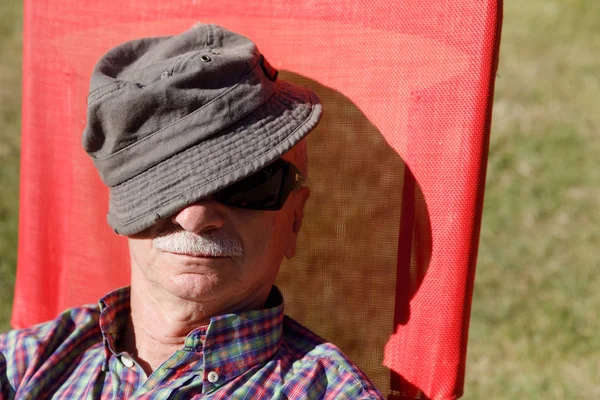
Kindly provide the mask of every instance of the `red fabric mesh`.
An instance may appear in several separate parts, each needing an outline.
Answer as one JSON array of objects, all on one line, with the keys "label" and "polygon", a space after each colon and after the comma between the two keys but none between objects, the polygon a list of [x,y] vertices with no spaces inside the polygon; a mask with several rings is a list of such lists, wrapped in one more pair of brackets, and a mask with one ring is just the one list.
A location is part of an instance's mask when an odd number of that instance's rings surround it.
[{"label": "red fabric mesh", "polygon": [[331,2],[297,1],[220,2],[199,0],[82,2],[75,0],[25,0],[24,81],[19,260],[12,324],[18,328],[49,319],[65,308],[91,302],[113,288],[127,284],[129,278],[126,239],[115,236],[105,222],[108,195],[79,142],[84,125],[88,82],[92,67],[101,54],[119,42],[141,36],[171,34],[185,30],[196,21],[214,22],[251,37],[284,78],[313,88],[323,100],[325,113],[321,126],[308,137],[311,194],[296,257],[284,265],[278,282],[285,294],[287,312],[340,347],[363,368],[387,397],[397,399],[455,399],[462,394],[468,326],[484,187],[494,75],[496,69],[502,2],[494,0],[429,0]]}]

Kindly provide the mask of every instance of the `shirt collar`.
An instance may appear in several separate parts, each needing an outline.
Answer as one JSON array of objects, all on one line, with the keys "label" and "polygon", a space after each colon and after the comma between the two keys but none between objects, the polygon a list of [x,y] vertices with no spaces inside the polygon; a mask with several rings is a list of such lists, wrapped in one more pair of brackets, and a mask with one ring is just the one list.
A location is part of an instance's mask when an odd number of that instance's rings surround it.
[{"label": "shirt collar", "polygon": [[105,361],[103,369],[108,368],[108,363],[111,353],[117,355],[116,350],[117,350],[116,343],[121,335],[124,331],[130,314],[130,287],[123,287],[109,293],[100,299],[98,303],[100,311],[99,322],[99,326],[103,337]]},{"label": "shirt collar", "polygon": [[[283,321],[284,315],[283,298],[277,287],[273,286],[263,309],[231,314],[226,314],[211,318],[209,326],[198,328],[189,333],[185,341],[183,351],[202,352],[204,362],[197,366],[206,375],[211,371],[217,372],[219,376],[218,385],[236,377],[253,367],[264,363],[274,355],[280,347],[283,337]],[[110,353],[117,355],[115,345],[120,335],[125,329],[130,313],[130,287],[125,287],[109,293],[99,301],[100,313],[99,323],[105,343],[105,354],[108,360]]]}]

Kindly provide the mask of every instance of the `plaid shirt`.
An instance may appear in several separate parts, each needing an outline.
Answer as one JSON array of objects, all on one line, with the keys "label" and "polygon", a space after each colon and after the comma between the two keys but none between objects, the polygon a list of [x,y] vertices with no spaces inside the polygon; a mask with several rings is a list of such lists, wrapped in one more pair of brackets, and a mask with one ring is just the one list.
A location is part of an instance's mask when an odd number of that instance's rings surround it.
[{"label": "plaid shirt", "polygon": [[117,352],[116,343],[129,317],[129,288],[123,288],[110,293],[101,299],[98,306],[85,306],[68,310],[52,321],[29,328],[0,335],[0,399],[197,399],[384,399],[365,375],[342,354],[340,350],[283,314],[283,299],[276,287],[271,293],[267,308],[238,314],[229,314],[212,318],[208,326],[195,329],[187,337],[183,348],[177,351],[148,377],[134,359],[125,352]]}]

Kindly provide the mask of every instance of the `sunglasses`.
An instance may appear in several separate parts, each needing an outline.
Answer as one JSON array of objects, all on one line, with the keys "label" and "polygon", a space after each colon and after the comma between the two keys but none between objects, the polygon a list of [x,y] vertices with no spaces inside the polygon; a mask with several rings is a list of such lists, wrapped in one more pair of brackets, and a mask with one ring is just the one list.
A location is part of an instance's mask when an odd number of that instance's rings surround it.
[{"label": "sunglasses", "polygon": [[241,208],[259,210],[280,210],[285,203],[290,193],[301,186],[304,179],[299,170],[292,164],[281,159],[279,159],[257,172],[225,188],[214,194],[215,199],[225,205]]}]

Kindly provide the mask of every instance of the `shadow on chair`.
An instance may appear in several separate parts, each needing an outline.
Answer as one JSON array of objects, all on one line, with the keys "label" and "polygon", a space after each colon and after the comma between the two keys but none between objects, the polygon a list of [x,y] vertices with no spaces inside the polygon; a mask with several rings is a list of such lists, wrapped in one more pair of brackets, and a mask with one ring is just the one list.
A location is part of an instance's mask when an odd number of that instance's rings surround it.
[{"label": "shadow on chair", "polygon": [[286,297],[286,313],[337,345],[365,371],[385,396],[389,394],[390,370],[382,365],[384,348],[396,324],[405,324],[410,318],[410,301],[425,276],[431,255],[431,227],[424,197],[402,159],[361,111],[344,95],[309,79],[287,72],[282,72],[281,78],[313,89],[320,97],[324,110],[321,124],[307,139],[309,156],[307,185],[312,192],[306,207],[302,231],[299,238],[297,255],[284,263],[277,283]]}]

